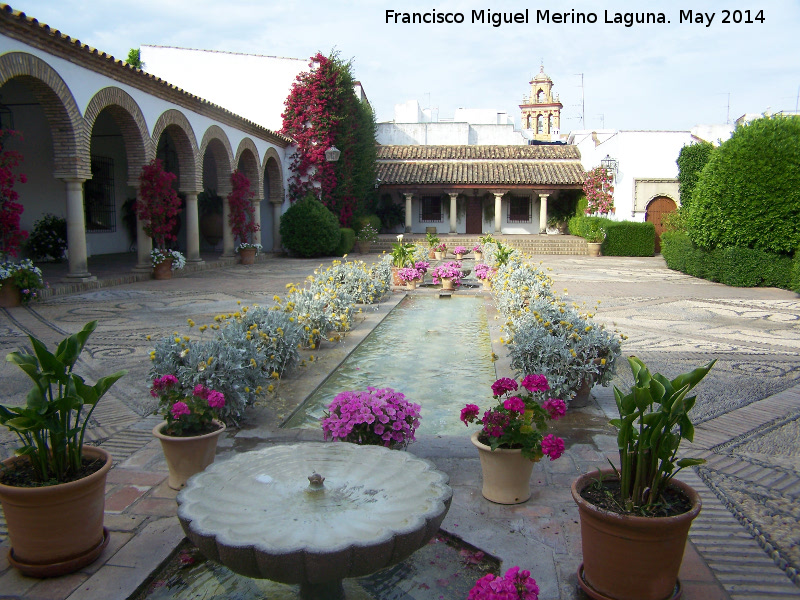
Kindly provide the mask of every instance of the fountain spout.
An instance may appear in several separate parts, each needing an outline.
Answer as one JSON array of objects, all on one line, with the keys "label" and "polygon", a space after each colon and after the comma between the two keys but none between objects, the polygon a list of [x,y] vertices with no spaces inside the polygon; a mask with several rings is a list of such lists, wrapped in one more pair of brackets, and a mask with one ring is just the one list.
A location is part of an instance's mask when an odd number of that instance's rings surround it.
[{"label": "fountain spout", "polygon": [[308,491],[321,491],[325,489],[323,483],[325,478],[316,472],[308,477],[309,483],[310,481]]}]

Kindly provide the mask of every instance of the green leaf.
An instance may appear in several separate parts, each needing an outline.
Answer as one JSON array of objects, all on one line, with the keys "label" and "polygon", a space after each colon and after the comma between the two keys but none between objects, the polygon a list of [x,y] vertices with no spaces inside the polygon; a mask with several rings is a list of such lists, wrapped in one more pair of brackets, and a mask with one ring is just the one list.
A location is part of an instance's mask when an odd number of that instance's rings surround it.
[{"label": "green leaf", "polygon": [[694,441],[693,440],[694,432],[694,427],[687,415],[683,414],[678,422],[680,432],[680,436],[690,442]]},{"label": "green leaf", "polygon": [[650,379],[649,389],[652,400],[660,405],[663,401],[665,396],[666,390],[664,386],[659,381],[655,379]]},{"label": "green leaf", "polygon": [[706,460],[701,458],[684,458],[677,461],[677,467],[683,468],[705,464]]},{"label": "green leaf", "polygon": [[633,401],[636,407],[641,411],[646,409],[653,404],[653,398],[649,387],[633,387]]},{"label": "green leaf", "polygon": [[676,390],[682,388],[684,385],[689,384],[689,390],[699,383],[703,379],[714,365],[716,361],[716,358],[703,367],[699,367],[690,372],[680,375],[671,381]]},{"label": "green leaf", "polygon": [[38,381],[40,374],[39,363],[35,356],[28,354],[23,354],[19,352],[12,352],[7,355],[6,360],[15,364],[21,368],[29,377],[35,381]]},{"label": "green leaf", "polygon": [[57,381],[63,382],[66,371],[64,364],[56,358],[56,356],[49,352],[44,344],[33,336],[28,336],[31,342],[35,353],[41,366],[42,373],[51,375]]}]

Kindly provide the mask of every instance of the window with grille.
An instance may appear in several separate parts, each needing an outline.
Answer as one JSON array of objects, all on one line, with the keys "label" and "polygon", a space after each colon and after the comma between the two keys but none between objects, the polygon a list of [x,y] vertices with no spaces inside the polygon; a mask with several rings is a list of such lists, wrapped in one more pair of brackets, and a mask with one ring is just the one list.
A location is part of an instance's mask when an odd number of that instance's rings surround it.
[{"label": "window with grille", "polygon": [[106,157],[92,156],[91,161],[92,178],[84,183],[84,199],[86,232],[116,232],[116,206],[114,190],[114,164],[113,159]]},{"label": "window with grille", "polygon": [[442,222],[442,202],[440,196],[422,196],[420,203],[420,222]]},{"label": "window with grille", "polygon": [[531,222],[530,199],[527,197],[512,196],[509,201],[508,208],[508,214],[507,221],[510,223],[526,223]]}]

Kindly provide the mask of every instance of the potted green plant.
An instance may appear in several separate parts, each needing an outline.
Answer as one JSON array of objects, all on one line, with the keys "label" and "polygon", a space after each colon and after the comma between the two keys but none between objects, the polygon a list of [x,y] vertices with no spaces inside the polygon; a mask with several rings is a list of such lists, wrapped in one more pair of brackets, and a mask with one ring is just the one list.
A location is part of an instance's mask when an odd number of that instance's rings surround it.
[{"label": "potted green plant", "polygon": [[428,257],[430,259],[435,259],[435,247],[440,243],[440,239],[435,232],[426,232],[426,240],[429,246]]},{"label": "potted green plant", "polygon": [[378,231],[369,223],[365,223],[356,235],[356,241],[357,241],[360,253],[365,254],[369,253],[371,244],[377,241]]},{"label": "potted green plant", "polygon": [[581,523],[583,562],[578,572],[580,586],[594,599],[637,600],[662,600],[673,596],[691,522],[700,513],[701,499],[695,490],[673,477],[684,468],[705,463],[701,458],[677,458],[681,439],[692,441],[694,429],[688,415],[697,398],[688,393],[706,376],[716,361],[670,380],[658,373],[652,375],[642,361],[635,357],[629,357],[634,382],[628,394],[623,394],[616,386],[614,391],[619,417],[610,421],[618,430],[619,468],[584,474],[572,484],[572,496],[578,506]]},{"label": "potted green plant", "polygon": [[601,253],[601,247],[606,235],[605,229],[602,226],[598,220],[591,220],[588,224],[586,232],[584,236],[587,241],[589,249],[589,255],[593,257],[599,257]]},{"label": "potted green plant", "polygon": [[172,271],[183,269],[186,264],[185,256],[177,250],[171,250],[155,248],[151,252],[151,263],[153,270],[153,278],[157,280],[161,280],[172,279]]},{"label": "potted green plant", "polygon": [[34,300],[39,299],[39,291],[45,287],[41,270],[29,259],[24,259],[20,261],[3,260],[0,253],[0,307],[8,308],[27,304]]},{"label": "potted green plant", "polygon": [[210,389],[200,384],[195,385],[191,392],[184,389],[174,375],[168,374],[154,379],[150,393],[160,401],[156,413],[160,413],[165,420],[154,427],[153,434],[160,441],[167,463],[169,472],[168,483],[170,488],[178,490],[184,487],[189,477],[203,470],[214,461],[218,438],[226,429],[225,424],[219,420],[217,411],[225,406],[225,397],[221,392]]},{"label": "potted green plant", "polygon": [[[503,377],[492,383],[492,393],[498,404],[484,413],[482,419],[478,418],[480,410],[477,405],[469,404],[461,411],[461,420],[467,425],[473,422],[482,425],[482,430],[474,433],[470,439],[479,451],[483,476],[482,494],[488,500],[503,504],[515,504],[524,502],[531,497],[530,480],[533,464],[547,454],[552,462],[564,452],[564,441],[551,434],[546,434],[548,420],[561,418],[566,412],[566,405],[561,399],[547,398],[549,387],[546,376],[530,374],[524,377],[519,385],[514,379]],[[528,391],[525,395],[517,390],[521,387]]]},{"label": "potted green plant", "polygon": [[73,369],[90,335],[97,328],[97,320],[86,324],[81,331],[65,338],[52,354],[39,339],[29,336],[33,352],[11,352],[6,359],[21,368],[35,382],[23,405],[0,405],[0,423],[16,434],[21,443],[15,456],[4,461],[0,476],[0,495],[11,542],[9,562],[24,574],[36,577],[49,577],[73,572],[93,562],[108,542],[108,533],[103,526],[105,483],[106,475],[111,466],[111,457],[104,449],[84,446],[86,427],[99,400],[119,378],[127,373],[123,370],[99,379],[94,385],[87,384]]}]

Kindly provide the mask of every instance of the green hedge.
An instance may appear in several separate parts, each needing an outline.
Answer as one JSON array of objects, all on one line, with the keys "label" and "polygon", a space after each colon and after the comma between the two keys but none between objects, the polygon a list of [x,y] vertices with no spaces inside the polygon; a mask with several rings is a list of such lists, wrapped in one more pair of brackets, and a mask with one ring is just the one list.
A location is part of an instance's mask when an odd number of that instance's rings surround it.
[{"label": "green hedge", "polygon": [[340,240],[334,255],[342,256],[351,252],[355,244],[355,230],[348,228],[340,228]]},{"label": "green hedge", "polygon": [[728,247],[709,251],[696,247],[684,232],[666,232],[661,235],[662,254],[668,267],[692,276],[710,280],[737,287],[776,287],[788,289],[800,282],[792,280],[793,266],[796,274],[800,276],[800,263],[796,257],[794,261],[788,257],[748,248]]},{"label": "green hedge", "polygon": [[283,244],[290,252],[303,257],[326,256],[332,256],[339,245],[340,237],[339,221],[330,210],[317,200],[312,193],[292,204],[282,216],[279,229]]},{"label": "green hedge", "polygon": [[793,262],[793,266],[790,283],[790,289],[800,294],[800,249],[798,249],[795,254],[795,257]]},{"label": "green hedge", "polygon": [[647,223],[628,221],[617,221],[600,217],[575,216],[569,222],[569,230],[572,235],[586,237],[593,222],[598,222],[606,232],[606,237],[601,248],[603,256],[653,256],[655,248],[655,229],[653,223]]}]

